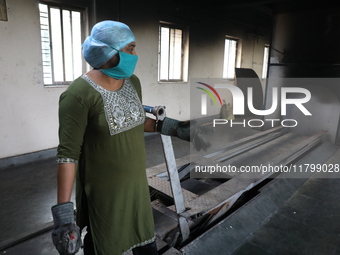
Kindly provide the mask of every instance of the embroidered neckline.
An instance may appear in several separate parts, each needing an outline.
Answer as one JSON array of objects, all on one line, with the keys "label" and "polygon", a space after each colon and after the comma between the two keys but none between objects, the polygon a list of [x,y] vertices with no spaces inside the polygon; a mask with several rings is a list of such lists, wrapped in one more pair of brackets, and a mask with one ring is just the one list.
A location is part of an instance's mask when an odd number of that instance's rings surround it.
[{"label": "embroidered neckline", "polygon": [[[124,79],[123,82],[122,86],[119,89],[115,90],[110,90],[106,89],[98,84],[89,76],[85,74],[83,74],[82,77],[84,79],[88,82],[90,82],[96,85],[97,86],[99,86],[101,90],[109,92],[119,92],[122,88],[123,90],[124,84],[125,86],[125,82],[127,79],[131,79],[130,78]],[[91,83],[90,85],[93,87]]]},{"label": "embroidered neckline", "polygon": [[105,89],[98,84],[94,82],[91,78],[84,74],[82,78],[90,84],[95,90],[101,94],[103,101],[104,106],[104,110],[110,133],[110,135],[114,135],[126,131],[144,123],[145,119],[145,112],[143,108],[142,104],[134,87],[130,79],[128,78],[124,80],[122,87],[118,90],[114,91],[110,91]]}]

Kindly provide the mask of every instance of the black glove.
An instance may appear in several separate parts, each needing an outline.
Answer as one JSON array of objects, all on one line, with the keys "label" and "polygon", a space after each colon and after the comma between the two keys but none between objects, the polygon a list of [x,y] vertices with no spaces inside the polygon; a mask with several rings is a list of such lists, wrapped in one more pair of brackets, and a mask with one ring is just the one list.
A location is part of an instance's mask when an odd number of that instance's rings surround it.
[{"label": "black glove", "polygon": [[173,119],[165,117],[163,121],[158,121],[157,127],[157,131],[164,135],[174,136],[184,140],[193,142],[194,146],[197,151],[203,150],[206,151],[211,145],[204,137],[202,134],[206,134],[209,133],[209,129],[196,125],[196,121],[180,121]]},{"label": "black glove", "polygon": [[207,141],[204,135],[214,132],[212,128],[199,126],[200,125],[193,125],[193,126],[191,129],[191,139],[196,150],[199,151],[202,149],[205,151],[211,146],[210,142]]},{"label": "black glove", "polygon": [[73,255],[77,253],[82,245],[81,237],[79,228],[76,224],[74,220],[74,207],[72,202],[67,202],[65,203],[59,204],[52,207],[52,212],[54,223],[54,228],[52,232],[52,239],[54,244],[60,255]]}]

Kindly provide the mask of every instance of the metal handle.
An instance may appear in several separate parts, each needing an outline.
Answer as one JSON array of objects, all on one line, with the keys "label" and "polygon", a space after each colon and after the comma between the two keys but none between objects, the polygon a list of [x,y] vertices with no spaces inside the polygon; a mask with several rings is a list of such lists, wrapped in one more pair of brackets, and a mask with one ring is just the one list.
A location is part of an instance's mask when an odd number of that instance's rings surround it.
[{"label": "metal handle", "polygon": [[150,113],[151,113],[155,116],[156,116],[157,121],[158,120],[162,120],[164,119],[166,114],[165,113],[165,108],[167,107],[163,106],[153,106],[155,107],[143,105],[143,107],[145,111],[145,112]]}]

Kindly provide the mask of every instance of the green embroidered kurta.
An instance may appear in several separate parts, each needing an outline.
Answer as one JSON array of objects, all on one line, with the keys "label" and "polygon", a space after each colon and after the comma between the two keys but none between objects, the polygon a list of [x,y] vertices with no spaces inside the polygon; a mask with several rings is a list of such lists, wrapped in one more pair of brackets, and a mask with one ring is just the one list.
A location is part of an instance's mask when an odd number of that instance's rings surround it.
[{"label": "green embroidered kurta", "polygon": [[145,114],[141,102],[141,87],[138,79],[135,75],[124,81],[122,88],[114,92],[106,90],[84,75],[74,81],[60,97],[59,108],[59,139],[58,154],[59,162],[78,162],[77,180],[76,182],[77,222],[80,227],[90,226],[95,249],[97,255],[121,255],[135,247],[147,244],[154,240],[154,225],[146,176],[145,164],[144,128]]}]

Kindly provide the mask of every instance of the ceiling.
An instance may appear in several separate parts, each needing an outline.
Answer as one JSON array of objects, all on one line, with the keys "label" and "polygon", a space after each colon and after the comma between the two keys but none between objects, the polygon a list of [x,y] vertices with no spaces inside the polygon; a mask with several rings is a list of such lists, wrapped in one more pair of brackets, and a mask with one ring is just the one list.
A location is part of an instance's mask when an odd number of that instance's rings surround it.
[{"label": "ceiling", "polygon": [[[313,2],[305,0],[228,0],[221,1],[213,0],[203,1],[181,0],[170,0],[166,1],[159,1],[165,3],[166,3],[166,11],[176,15],[188,18],[203,20],[205,16],[219,20],[224,20],[243,24],[260,30],[263,29],[268,31],[272,31],[273,17],[276,11],[283,8],[297,9],[320,8],[327,5],[327,7],[339,6],[340,4],[333,1],[325,0],[321,2]],[[199,13],[204,15],[193,15]]]}]

